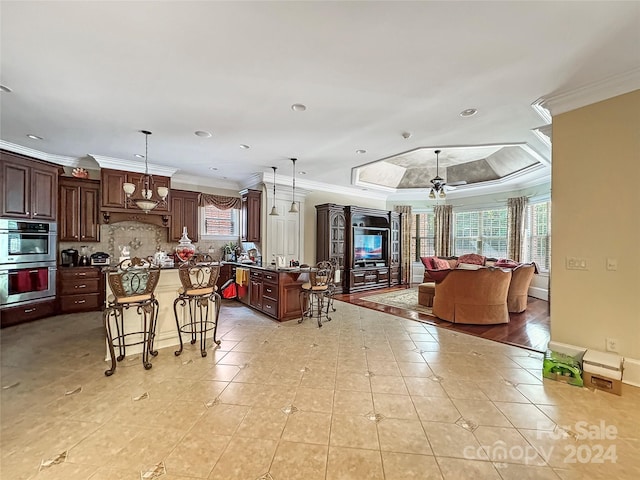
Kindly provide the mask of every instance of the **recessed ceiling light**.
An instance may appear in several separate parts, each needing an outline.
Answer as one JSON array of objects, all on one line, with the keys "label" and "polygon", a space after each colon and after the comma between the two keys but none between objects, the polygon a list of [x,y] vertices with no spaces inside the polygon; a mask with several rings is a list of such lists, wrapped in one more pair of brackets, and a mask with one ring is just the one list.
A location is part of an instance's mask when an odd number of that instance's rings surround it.
[{"label": "recessed ceiling light", "polygon": [[241,144],[240,147],[242,149],[249,149],[250,147],[250,146],[245,144]]},{"label": "recessed ceiling light", "polygon": [[4,85],[0,85],[0,91],[7,93],[11,93],[12,91],[12,89]]},{"label": "recessed ceiling light", "polygon": [[27,137],[34,140],[43,140],[43,138],[39,136],[32,134],[27,134]]},{"label": "recessed ceiling light", "polygon": [[219,169],[216,167],[209,167],[209,169],[213,171],[217,171]]},{"label": "recessed ceiling light", "polygon": [[408,139],[413,135],[409,132],[404,132],[403,131],[402,136],[404,139]]},{"label": "recessed ceiling light", "polygon": [[299,171],[298,174],[301,175],[305,175],[308,173],[305,171]]},{"label": "recessed ceiling light", "polygon": [[477,109],[473,108],[469,108],[462,111],[459,115],[462,117],[469,117],[474,115],[477,113]]},{"label": "recessed ceiling light", "polygon": [[197,136],[205,138],[209,138],[213,135],[209,132],[205,131],[196,131],[195,134]]},{"label": "recessed ceiling light", "polygon": [[143,159],[144,157],[144,155],[140,154],[135,154],[134,156],[137,158]]},{"label": "recessed ceiling light", "polygon": [[358,149],[360,150],[356,150],[356,154],[363,154],[367,153],[367,151],[363,149]]},{"label": "recessed ceiling light", "polygon": [[308,108],[303,104],[296,103],[291,106],[291,109],[294,111],[304,111]]}]

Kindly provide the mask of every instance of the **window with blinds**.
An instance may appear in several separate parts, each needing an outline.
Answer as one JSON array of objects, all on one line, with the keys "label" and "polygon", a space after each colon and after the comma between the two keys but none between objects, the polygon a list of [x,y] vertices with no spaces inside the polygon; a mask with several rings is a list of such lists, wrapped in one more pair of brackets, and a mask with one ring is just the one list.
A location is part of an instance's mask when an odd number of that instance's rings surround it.
[{"label": "window with blinds", "polygon": [[507,207],[503,208],[460,212],[454,213],[454,254],[458,256],[467,253],[475,253],[494,258],[503,258],[507,256],[507,247],[508,243],[507,232]]},{"label": "window with blinds", "polygon": [[419,261],[420,257],[435,255],[435,239],[434,216],[433,212],[416,213],[411,229],[411,250],[410,252],[412,260]]},{"label": "window with blinds", "polygon": [[201,234],[207,236],[238,236],[239,228],[238,222],[239,212],[237,209],[230,209],[222,210],[212,205],[208,205],[201,208],[202,213]]},{"label": "window with blinds", "polygon": [[527,205],[525,221],[525,238],[523,247],[523,258],[525,262],[535,262],[540,271],[548,271],[550,267],[550,233],[551,221],[550,216],[551,210],[549,201],[534,203]]}]

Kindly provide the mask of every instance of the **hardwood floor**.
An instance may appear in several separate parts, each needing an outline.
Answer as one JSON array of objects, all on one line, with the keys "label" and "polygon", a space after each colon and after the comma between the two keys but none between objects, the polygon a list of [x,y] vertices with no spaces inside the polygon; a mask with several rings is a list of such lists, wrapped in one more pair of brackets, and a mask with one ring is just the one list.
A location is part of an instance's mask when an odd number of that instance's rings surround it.
[{"label": "hardwood floor", "polygon": [[335,299],[401,317],[436,325],[440,327],[473,335],[499,342],[513,345],[540,352],[545,352],[550,336],[550,328],[549,305],[547,301],[529,297],[527,309],[521,313],[510,313],[510,323],[495,325],[471,325],[455,324],[427,314],[372,302],[362,298],[375,293],[382,293],[397,290],[403,290],[407,287],[399,287],[380,290],[362,292],[351,294],[337,294]]}]

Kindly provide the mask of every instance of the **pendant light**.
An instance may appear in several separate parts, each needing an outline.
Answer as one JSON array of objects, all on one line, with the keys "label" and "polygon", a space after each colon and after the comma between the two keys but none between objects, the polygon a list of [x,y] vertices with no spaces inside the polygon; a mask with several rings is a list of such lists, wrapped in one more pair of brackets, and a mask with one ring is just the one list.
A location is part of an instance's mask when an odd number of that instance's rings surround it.
[{"label": "pendant light", "polygon": [[269,215],[272,216],[279,216],[276,205],[276,173],[277,167],[273,166],[272,165],[273,173],[273,206]]},{"label": "pendant light", "polygon": [[291,158],[293,165],[292,189],[292,201],[289,213],[299,213],[299,209],[297,204],[295,200],[295,170],[296,158]]},{"label": "pendant light", "polygon": [[[138,183],[141,191],[141,198],[131,199],[136,189],[136,185],[128,182],[123,183],[123,189],[126,195],[126,200],[128,204],[133,203],[147,214],[159,205],[163,206],[167,205],[166,201],[169,191],[167,187],[161,186],[157,187],[156,192],[154,192],[154,181],[152,176],[148,172],[148,137],[152,132],[144,130],[139,131],[145,135],[145,173],[141,177]],[[153,198],[156,193],[158,198]]]}]

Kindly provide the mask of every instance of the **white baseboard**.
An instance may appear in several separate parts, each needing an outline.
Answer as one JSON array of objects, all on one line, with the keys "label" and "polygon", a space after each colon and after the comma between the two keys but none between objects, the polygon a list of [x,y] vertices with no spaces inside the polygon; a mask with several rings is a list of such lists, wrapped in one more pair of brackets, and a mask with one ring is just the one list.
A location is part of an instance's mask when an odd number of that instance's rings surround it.
[{"label": "white baseboard", "polygon": [[622,382],[636,387],[640,387],[640,360],[625,358],[624,363],[623,377]]},{"label": "white baseboard", "polygon": [[548,291],[549,290],[538,287],[530,287],[528,291],[528,295],[532,297],[547,301],[548,301],[549,295],[548,296]]}]

